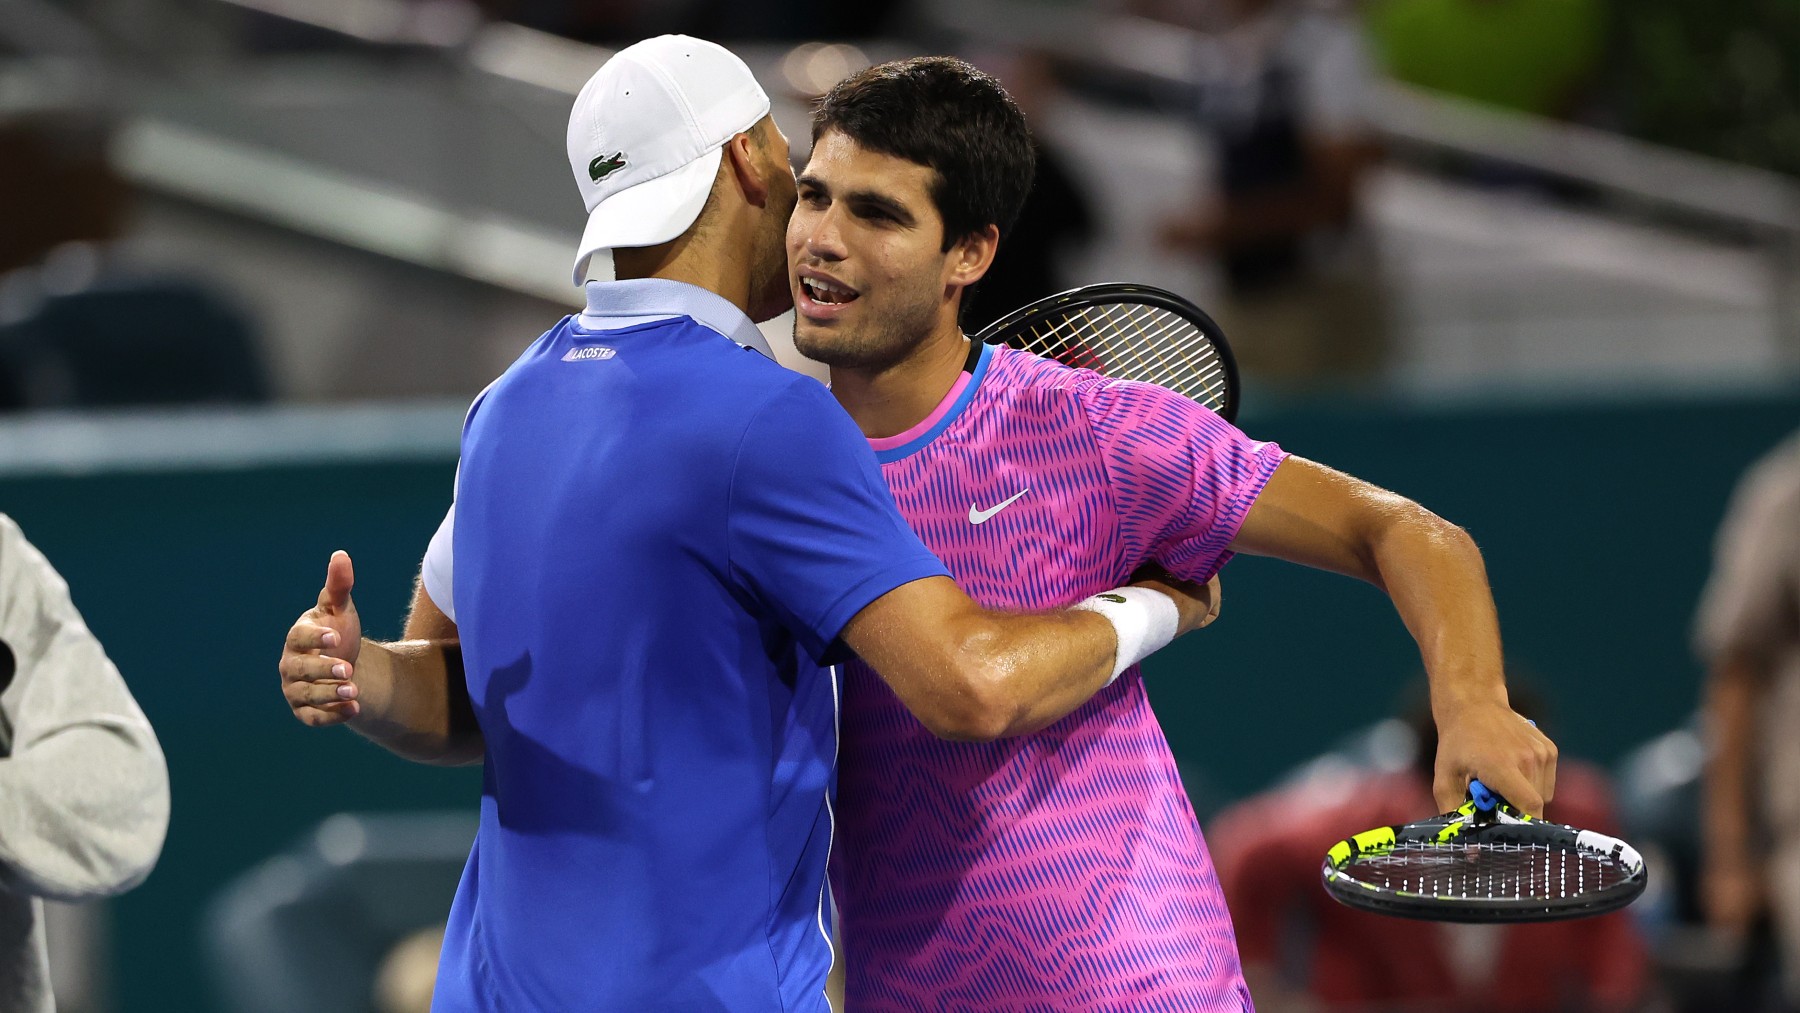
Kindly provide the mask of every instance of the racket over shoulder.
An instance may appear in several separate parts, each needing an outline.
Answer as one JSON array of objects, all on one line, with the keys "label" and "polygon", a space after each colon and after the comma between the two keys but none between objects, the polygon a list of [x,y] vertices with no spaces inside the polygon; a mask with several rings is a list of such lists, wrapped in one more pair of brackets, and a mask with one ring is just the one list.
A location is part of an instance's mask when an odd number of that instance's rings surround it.
[{"label": "racket over shoulder", "polygon": [[1075,367],[1092,369],[1110,377],[1158,384],[1200,403],[1230,422],[1235,419],[1240,399],[1237,366],[1221,329],[1205,312],[1179,295],[1150,286],[1109,282],[1082,287],[1035,301],[998,319],[974,337],[979,343],[1004,343]]},{"label": "racket over shoulder", "polygon": [[1455,811],[1423,821],[1373,829],[1336,843],[1321,865],[1325,889],[1336,899],[1351,907],[1403,917],[1453,922],[1512,922],[1560,920],[1601,914],[1623,908],[1643,893],[1648,874],[1640,854],[1627,843],[1611,836],[1536,819],[1513,810],[1502,801],[1485,813],[1473,799]]}]

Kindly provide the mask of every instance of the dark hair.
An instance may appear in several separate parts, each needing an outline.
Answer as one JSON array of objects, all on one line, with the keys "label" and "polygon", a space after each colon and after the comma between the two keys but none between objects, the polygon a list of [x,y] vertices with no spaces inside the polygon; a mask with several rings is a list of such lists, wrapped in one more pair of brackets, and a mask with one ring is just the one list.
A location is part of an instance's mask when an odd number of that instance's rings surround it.
[{"label": "dark hair", "polygon": [[943,250],[947,250],[959,239],[996,224],[1003,236],[1009,233],[1032,186],[1036,153],[1023,112],[995,79],[963,61],[952,57],[920,57],[877,64],[837,84],[817,103],[812,120],[812,139],[815,144],[827,130],[838,130],[859,146],[929,167],[936,172],[929,194],[944,222]]}]

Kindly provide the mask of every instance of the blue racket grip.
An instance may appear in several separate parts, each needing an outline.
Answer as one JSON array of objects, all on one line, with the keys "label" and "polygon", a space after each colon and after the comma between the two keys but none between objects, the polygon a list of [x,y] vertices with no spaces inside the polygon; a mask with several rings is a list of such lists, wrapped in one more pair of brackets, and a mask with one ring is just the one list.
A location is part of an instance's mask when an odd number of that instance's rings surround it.
[{"label": "blue racket grip", "polygon": [[1484,812],[1492,812],[1500,802],[1500,798],[1478,779],[1471,779],[1469,786],[1469,793],[1479,811]]},{"label": "blue racket grip", "polygon": [[[1500,802],[1500,798],[1478,779],[1471,779],[1469,786],[1469,793],[1478,810],[1482,812],[1492,812]],[[1527,721],[1532,727],[1536,727],[1535,721]]]}]

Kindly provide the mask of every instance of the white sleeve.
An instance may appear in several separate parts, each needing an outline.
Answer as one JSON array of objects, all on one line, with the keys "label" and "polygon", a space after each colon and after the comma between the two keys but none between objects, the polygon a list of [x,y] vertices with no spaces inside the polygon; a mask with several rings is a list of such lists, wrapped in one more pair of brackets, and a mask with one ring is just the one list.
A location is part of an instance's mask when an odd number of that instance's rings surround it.
[{"label": "white sleeve", "polygon": [[455,506],[453,502],[430,542],[422,564],[421,578],[424,589],[434,603],[453,623],[456,619],[453,592],[453,534]]},{"label": "white sleeve", "polygon": [[11,729],[11,755],[0,759],[0,891],[75,902],[120,893],[144,880],[160,854],[168,825],[170,801],[166,763],[156,736],[120,674],[75,609],[64,581],[7,516],[0,515],[0,641],[17,667],[0,709]]}]

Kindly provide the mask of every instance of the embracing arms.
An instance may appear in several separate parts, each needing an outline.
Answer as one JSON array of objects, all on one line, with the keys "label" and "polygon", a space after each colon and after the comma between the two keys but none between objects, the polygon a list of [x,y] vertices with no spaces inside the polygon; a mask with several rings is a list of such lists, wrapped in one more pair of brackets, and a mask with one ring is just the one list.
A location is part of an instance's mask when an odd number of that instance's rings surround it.
[{"label": "embracing arms", "polygon": [[1504,677],[1498,621],[1481,554],[1467,532],[1405,498],[1308,460],[1290,456],[1277,468],[1253,506],[1232,545],[1233,550],[1279,558],[1360,578],[1386,591],[1419,647],[1430,683],[1432,708],[1440,739],[1433,793],[1445,812],[1461,804],[1469,778],[1477,776],[1521,810],[1540,815],[1553,794],[1557,751],[1550,741],[1510,708]]},{"label": "embracing arms", "polygon": [[[948,577],[934,577],[901,585],[865,607],[847,624],[842,638],[885,679],[906,706],[932,733],[947,739],[986,740],[1029,733],[1046,726],[1078,707],[1111,679],[1119,640],[1113,624],[1095,612],[1075,609],[1032,615],[996,613],[977,606]],[[1177,635],[1210,623],[1218,612],[1219,588],[1216,579],[1203,586],[1168,579],[1141,579],[1132,585],[1160,592],[1174,601],[1178,614]]]},{"label": "embracing arms", "polygon": [[[1081,704],[1108,681],[1114,669],[1118,640],[1113,624],[1094,611],[1070,610],[1040,615],[1014,615],[982,610],[945,577],[933,577],[897,586],[858,612],[842,631],[845,642],[884,676],[910,710],[936,734],[946,738],[982,740],[1026,733],[1047,725]],[[353,574],[348,554],[334,553],[317,605],[301,615],[290,630],[279,666],[285,696],[299,721],[317,727],[348,722],[358,733],[407,759],[443,766],[479,761],[484,744],[467,695],[456,627],[419,585],[402,642],[380,643],[364,639],[351,595]],[[1218,612],[1218,584],[1194,585],[1167,579],[1143,579],[1133,585],[1159,591],[1174,602],[1177,634],[1209,624]]]}]

